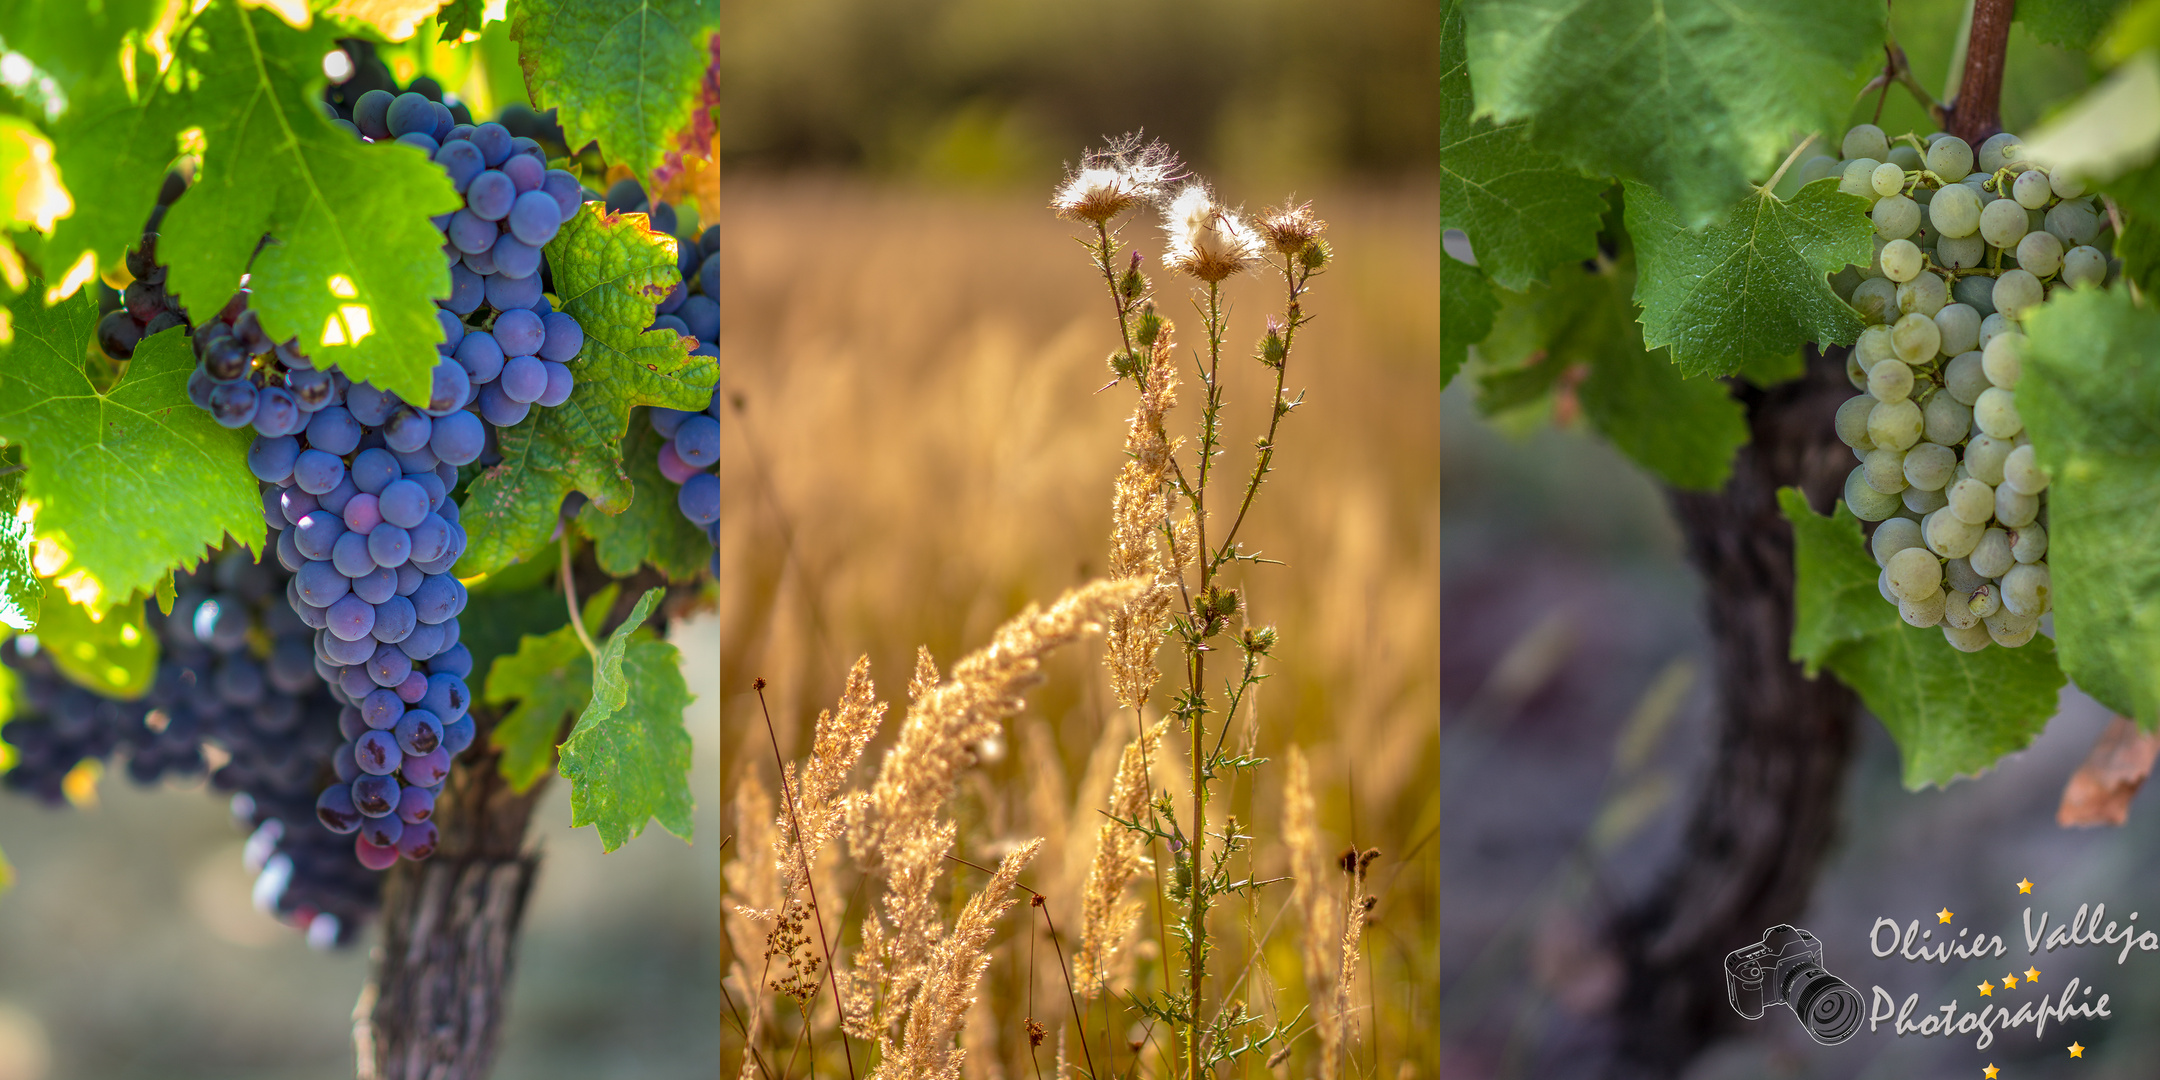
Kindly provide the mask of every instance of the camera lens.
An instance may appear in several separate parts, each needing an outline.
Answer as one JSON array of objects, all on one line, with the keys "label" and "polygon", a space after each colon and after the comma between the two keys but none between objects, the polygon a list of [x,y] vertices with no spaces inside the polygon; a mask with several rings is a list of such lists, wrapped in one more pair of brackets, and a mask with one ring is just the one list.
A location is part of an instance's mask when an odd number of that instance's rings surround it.
[{"label": "camera lens", "polygon": [[1849,984],[1814,965],[1806,965],[1796,972],[1788,983],[1787,1002],[1817,1043],[1832,1045],[1845,1041],[1857,1031],[1863,1019],[1864,1005],[1862,997]]}]

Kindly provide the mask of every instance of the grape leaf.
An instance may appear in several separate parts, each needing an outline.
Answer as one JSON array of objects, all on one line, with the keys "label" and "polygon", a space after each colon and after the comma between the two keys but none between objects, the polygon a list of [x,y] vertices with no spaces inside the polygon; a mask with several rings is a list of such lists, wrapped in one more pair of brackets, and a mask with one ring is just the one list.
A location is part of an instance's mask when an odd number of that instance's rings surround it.
[{"label": "grape leaf", "polygon": [[39,645],[49,653],[57,669],[70,680],[104,697],[133,700],[147,692],[154,678],[160,652],[155,634],[147,627],[144,606],[139,600],[113,607],[96,620],[83,608],[58,598],[44,606],[42,620],[36,631]]},{"label": "grape leaf", "polygon": [[2039,635],[2018,649],[1991,647],[1976,653],[1959,652],[1938,629],[1909,627],[1879,594],[1875,583],[1878,570],[1861,537],[1858,520],[1840,502],[1829,518],[1814,514],[1798,491],[1787,487],[1779,492],[1780,507],[1795,530],[1796,616],[1791,655],[1812,673],[1826,667],[1859,695],[1901,747],[1905,786],[1915,789],[1983,771],[2004,755],[2027,746],[2054,713],[2064,677],[2056,661],[2053,642]]},{"label": "grape leaf", "polygon": [[555,108],[571,149],[596,140],[608,162],[626,165],[641,176],[651,173],[672,147],[674,135],[691,125],[708,61],[708,37],[718,30],[719,0],[522,0],[512,15],[510,34],[519,44],[519,61],[534,109]]},{"label": "grape leaf", "polygon": [[1480,378],[1486,407],[1521,405],[1526,394],[1541,394],[1572,365],[1585,366],[1575,392],[1585,415],[1612,444],[1672,486],[1694,489],[1718,489],[1730,474],[1733,452],[1750,438],[1742,409],[1719,380],[1684,377],[1663,350],[1645,351],[1629,298],[1633,282],[1633,259],[1624,255],[1596,272],[1569,265],[1553,270],[1551,284],[1504,297],[1493,334],[1480,355],[1496,365],[1542,356],[1538,363]]},{"label": "grape leaf", "polygon": [[2122,4],[2122,0],[2017,0],[2014,16],[2038,40],[2067,49],[2080,51],[2090,48],[2101,32],[2105,30]]},{"label": "grape leaf", "polygon": [[561,407],[535,409],[528,420],[499,434],[503,462],[484,471],[470,484],[460,512],[470,541],[458,569],[468,575],[497,571],[545,545],[556,525],[562,500],[573,490],[582,492],[605,513],[621,513],[633,503],[634,488],[620,461],[632,407],[643,404],[695,411],[708,405],[719,368],[712,359],[688,355],[689,339],[663,329],[648,330],[656,306],[678,279],[673,240],[647,229],[643,215],[609,215],[596,203],[587,203],[546,247],[560,309],[576,318],[585,332],[585,347],[572,367],[576,382],[571,396]]},{"label": "grape leaf", "polygon": [[2160,374],[2160,314],[2136,306],[2122,291],[2072,290],[2051,300],[2027,319],[2029,344],[2017,403],[2041,463],[2050,475],[2047,554],[2055,600],[2054,626],[2065,668],[2085,692],[2151,731],[2160,719],[2160,554],[2151,541],[2160,527]]},{"label": "grape leaf", "polygon": [[1533,141],[1595,175],[1613,174],[1654,186],[1677,208],[1677,219],[1695,227],[1708,224],[1746,193],[1750,176],[1767,176],[1791,146],[1792,132],[1839,130],[1863,71],[1880,65],[1886,10],[1874,0],[1757,0],[1746,5],[1706,0],[1469,0],[1467,11],[1468,67],[1477,92],[1478,113],[1502,124],[1528,120]]},{"label": "grape leaf", "polygon": [[44,590],[31,565],[32,529],[17,513],[23,496],[24,475],[18,471],[0,475],[0,624],[18,630],[32,630],[38,623]]},{"label": "grape leaf", "polygon": [[428,393],[442,335],[433,298],[449,295],[449,273],[431,217],[462,205],[445,172],[408,146],[363,144],[331,126],[310,94],[322,82],[318,58],[335,47],[329,23],[320,20],[310,32],[294,31],[270,12],[219,5],[206,10],[186,49],[201,78],[195,98],[208,146],[199,180],[168,214],[159,248],[170,266],[170,287],[200,313],[216,310],[250,273],[251,302],[274,341],[296,337],[318,365],[333,364],[352,377],[421,401]]},{"label": "grape leaf", "polygon": [[[574,628],[566,624],[547,634],[523,636],[515,653],[497,656],[487,670],[485,699],[496,706],[518,703],[494,726],[490,744],[503,751],[498,770],[518,793],[529,789],[553,766],[557,739],[565,719],[582,713],[592,698],[592,662]],[[589,599],[580,612],[588,629],[597,629],[613,606],[620,589],[612,583]]]},{"label": "grape leaf", "polygon": [[460,40],[467,31],[478,33],[484,28],[486,0],[449,0],[442,4],[435,17],[441,28],[438,40],[442,42],[455,42]]},{"label": "grape leaf", "polygon": [[676,647],[646,636],[633,640],[665,591],[656,587],[642,596],[627,620],[610,634],[595,665],[591,699],[560,751],[560,772],[571,782],[572,826],[596,825],[604,851],[612,851],[642,832],[648,817],[687,842],[692,834],[692,799],[688,784],[692,745],[683,723],[683,712],[693,699],[682,676]]},{"label": "grape leaf", "polygon": [[678,486],[668,481],[658,468],[657,456],[664,442],[641,417],[633,421],[623,445],[623,458],[635,491],[629,507],[612,516],[591,502],[581,509],[576,522],[592,543],[598,565],[609,574],[624,578],[635,573],[641,564],[649,564],[672,581],[688,580],[707,566],[713,547],[704,530],[685,517],[677,504]]},{"label": "grape leaf", "polygon": [[1603,181],[1586,177],[1565,160],[1533,145],[1526,137],[1527,122],[1498,125],[1473,118],[1473,93],[1463,45],[1463,23],[1460,2],[1449,2],[1442,24],[1440,173],[1442,228],[1460,228],[1469,236],[1482,271],[1506,289],[1521,290],[1559,263],[1587,259],[1596,252],[1596,238],[1605,209]]},{"label": "grape leaf", "polygon": [[1496,300],[1491,284],[1480,268],[1463,263],[1444,253],[1442,257],[1442,321],[1441,386],[1445,388],[1466,360],[1468,347],[1483,340],[1492,329]]},{"label": "grape leaf", "polygon": [[1901,622],[1896,608],[1882,600],[1877,583],[1880,571],[1863,539],[1859,520],[1840,499],[1828,518],[1814,513],[1801,492],[1788,486],[1777,493],[1781,511],[1793,529],[1795,560],[1795,620],[1790,649],[1791,658],[1802,663],[1807,674],[1813,678],[1830,655],[1843,645],[1890,631]]},{"label": "grape leaf", "polygon": [[266,533],[259,490],[245,463],[250,433],[225,430],[188,400],[184,387],[195,360],[183,331],[175,327],[141,342],[124,376],[106,392],[98,392],[83,371],[99,316],[96,302],[86,291],[47,309],[40,282],[11,302],[15,336],[0,368],[0,438],[23,446],[26,502],[34,507],[38,565],[71,600],[95,612],[155,588],[173,566],[198,560],[228,537],[259,551]]},{"label": "grape leaf", "polygon": [[1828,275],[1850,264],[1866,265],[1871,259],[1873,227],[1862,199],[1839,191],[1834,183],[1820,181],[1804,186],[1790,203],[1761,192],[1735,203],[1725,220],[1701,233],[1689,232],[1672,206],[1650,188],[1632,181],[1626,185],[1625,220],[1641,264],[1635,294],[1648,347],[1668,347],[1684,374],[1729,374],[1750,362],[1785,358],[1809,341],[1844,345],[1855,341],[1864,325],[1828,284]]}]

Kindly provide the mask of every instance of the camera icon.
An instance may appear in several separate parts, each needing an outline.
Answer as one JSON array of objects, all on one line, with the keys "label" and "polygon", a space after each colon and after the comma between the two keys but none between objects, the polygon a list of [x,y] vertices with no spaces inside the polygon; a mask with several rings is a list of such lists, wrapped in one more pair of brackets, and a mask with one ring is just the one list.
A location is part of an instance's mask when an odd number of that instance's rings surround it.
[{"label": "camera icon", "polygon": [[1854,988],[1822,967],[1823,943],[1809,932],[1783,923],[1766,930],[1761,941],[1731,952],[1726,959],[1726,978],[1730,1003],[1744,1019],[1759,1019],[1768,1007],[1788,1005],[1815,1042],[1831,1046],[1847,1040],[1858,1030],[1864,1015],[1864,1000]]}]

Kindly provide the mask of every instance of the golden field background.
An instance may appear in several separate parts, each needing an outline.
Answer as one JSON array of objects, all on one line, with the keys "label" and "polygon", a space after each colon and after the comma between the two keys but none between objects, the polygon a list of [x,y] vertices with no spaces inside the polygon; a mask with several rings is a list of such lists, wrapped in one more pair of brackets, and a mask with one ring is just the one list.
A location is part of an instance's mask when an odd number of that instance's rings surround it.
[{"label": "golden field background", "polygon": [[[764,676],[782,756],[802,758],[816,710],[832,705],[853,659],[867,653],[891,714],[856,778],[873,771],[905,707],[905,682],[919,643],[947,667],[1015,612],[1100,572],[1131,387],[1101,391],[1117,329],[1073,229],[1029,197],[925,191],[840,178],[729,176],[722,219],[723,395],[740,407],[723,410],[721,676],[722,838],[741,832],[730,799],[747,772],[777,791],[775,759],[750,683]],[[1219,788],[1211,823],[1232,811],[1258,835],[1250,870],[1262,878],[1282,873],[1280,752],[1294,740],[1312,761],[1326,844],[1381,847],[1357,1004],[1366,1010],[1351,1075],[1410,1076],[1436,1073],[1439,576],[1438,218],[1434,187],[1429,180],[1331,188],[1313,197],[1337,258],[1314,289],[1287,383],[1307,400],[1284,422],[1275,471],[1242,535],[1278,565],[1242,569],[1253,619],[1283,632],[1267,680],[1234,731],[1257,718],[1259,751],[1278,760]],[[1078,929],[1078,899],[1115,756],[1133,720],[1112,717],[1098,639],[1055,658],[1002,746],[987,747],[948,809],[960,823],[959,856],[986,864],[1029,836],[1049,841],[1022,881],[1046,894],[1069,958]],[[1296,915],[1285,883],[1218,908],[1211,1002],[1244,973],[1236,992],[1272,1018],[1305,1005]],[[1248,471],[1270,388],[1250,353],[1281,287],[1271,270],[1231,288],[1226,437],[1215,502],[1229,502]],[[1026,906],[1006,916],[983,994],[965,1037],[969,1076],[1033,1076],[1021,1023],[1029,1004]],[[1191,433],[1200,392],[1189,365],[1201,325],[1181,279],[1159,278],[1156,295],[1179,329],[1187,378],[1170,429]],[[1032,1016],[1069,1020],[1046,934],[1038,943]],[[828,992],[814,1003],[823,1023],[811,1072],[842,1076]],[[1146,986],[1160,985],[1153,904],[1134,951]],[[826,923],[854,927],[869,896],[819,896]],[[1154,764],[1157,786],[1184,787],[1175,735]],[[1156,268],[1161,235],[1147,216],[1125,229]],[[1281,1075],[1312,1075],[1310,1023]],[[723,1015],[723,1075],[737,1069],[742,1038]],[[1222,195],[1256,210],[1284,194],[1229,186]],[[982,875],[954,866],[953,908],[982,884]],[[1100,1056],[1105,1016],[1099,1003],[1087,1020]],[[1112,1056],[1121,1075],[1132,1061],[1121,1030]],[[754,990],[729,982],[736,1007]],[[1246,972],[1247,942],[1265,942]],[[724,895],[722,924],[738,921]]]}]

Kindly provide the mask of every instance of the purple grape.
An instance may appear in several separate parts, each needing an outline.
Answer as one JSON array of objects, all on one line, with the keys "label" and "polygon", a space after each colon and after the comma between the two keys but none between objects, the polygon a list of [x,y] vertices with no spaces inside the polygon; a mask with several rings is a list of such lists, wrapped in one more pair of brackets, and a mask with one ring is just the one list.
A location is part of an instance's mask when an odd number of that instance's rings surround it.
[{"label": "purple grape", "polygon": [[[277,539],[274,546],[276,559],[287,571],[296,571],[308,561],[299,551],[290,531],[280,530],[277,534]],[[278,516],[275,520],[279,524],[283,524],[282,517]]]},{"label": "purple grape", "polygon": [[424,580],[425,574],[408,563],[404,566],[395,568],[394,572],[397,576],[397,584],[395,595],[409,597]]},{"label": "purple grape", "polygon": [[[461,340],[453,356],[466,372],[471,384],[476,386],[492,382],[499,376],[506,357],[499,342],[490,332],[474,330]],[[450,460],[437,449],[438,457]]]},{"label": "purple grape", "polygon": [[547,387],[546,370],[542,362],[531,356],[514,356],[506,362],[498,383],[504,396],[517,403],[528,404],[538,399]]},{"label": "purple grape", "polygon": [[379,817],[392,814],[400,804],[400,785],[395,778],[385,775],[369,774],[351,781],[350,791],[353,803],[362,815],[370,817]]},{"label": "purple grape", "polygon": [[511,180],[519,194],[538,192],[544,181],[546,166],[542,159],[522,154],[515,154],[497,167],[501,173]]},{"label": "purple grape", "polygon": [[417,787],[433,787],[447,777],[454,752],[449,750],[450,729],[446,727],[443,736],[443,742],[429,753],[407,757],[400,752],[403,775],[406,782]]},{"label": "purple grape", "polygon": [[295,573],[300,595],[306,603],[318,608],[326,608],[349,593],[350,579],[337,572],[332,564],[326,561],[311,561]]},{"label": "purple grape", "polygon": [[437,748],[441,744],[442,723],[434,714],[424,709],[415,709],[405,713],[396,726],[395,735],[401,750],[408,755],[417,756],[426,754]]},{"label": "purple grape", "polygon": [[448,297],[438,300],[443,310],[458,316],[468,315],[477,310],[485,295],[485,279],[460,262],[453,262],[450,266],[452,290]]},{"label": "purple grape", "polygon": [[498,428],[508,428],[522,422],[530,412],[530,404],[519,402],[510,397],[499,381],[482,387],[477,397],[481,417]]},{"label": "purple grape", "polygon": [[544,361],[546,372],[546,386],[536,403],[551,408],[563,404],[571,395],[575,386],[575,380],[571,371],[566,365],[552,361]]},{"label": "purple grape", "polygon": [[350,784],[361,775],[350,743],[342,745],[334,752],[332,762],[334,773],[340,782]]},{"label": "purple grape", "polygon": [[259,391],[258,404],[253,423],[260,434],[272,437],[285,436],[303,430],[305,423],[304,416],[293,397],[282,388],[268,387]]},{"label": "purple grape", "polygon": [[466,192],[467,209],[476,216],[490,222],[497,222],[507,216],[518,194],[516,183],[507,175],[493,168],[482,172],[472,180]]},{"label": "purple grape", "polygon": [[343,693],[351,700],[360,700],[374,687],[363,665],[366,659],[372,655],[374,644],[371,639],[363,639],[352,642],[345,642],[330,635],[325,636],[326,643],[341,656],[359,656],[356,660],[339,661],[338,684]]},{"label": "purple grape", "polygon": [[[376,688],[369,691],[361,701],[358,712],[359,718],[366,728],[384,730],[394,728],[406,708],[393,689]],[[356,732],[348,737],[358,737]]]},{"label": "purple grape", "polygon": [[347,476],[331,491],[317,496],[320,507],[333,513],[342,515],[344,509],[359,492]]},{"label": "purple grape", "polygon": [[688,296],[686,285],[680,280],[676,280],[669,291],[656,308],[656,314],[671,314],[679,309]]},{"label": "purple grape", "polygon": [[440,100],[431,99],[430,108],[433,118],[432,134],[439,140],[445,138],[458,124],[455,114]]},{"label": "purple grape", "polygon": [[699,525],[710,524],[717,521],[719,516],[719,483],[717,475],[712,473],[699,473],[686,480],[678,491],[678,506],[686,518]]},{"label": "purple grape", "polygon": [[[350,531],[365,536],[381,522],[377,497],[363,492],[355,495],[347,504],[342,513],[343,520]],[[366,572],[365,570],[348,571],[349,576],[357,577]]]},{"label": "purple grape", "polygon": [[441,626],[424,624],[416,622],[412,630],[405,639],[398,643],[400,650],[417,661],[429,660],[442,649],[443,631]]},{"label": "purple grape", "polygon": [[546,329],[542,317],[524,309],[513,309],[498,316],[491,331],[506,357],[529,356],[539,352],[546,338]]},{"label": "purple grape", "polygon": [[427,447],[409,452],[394,452],[407,477],[417,473],[426,473],[432,475],[432,470],[439,464],[439,460]]},{"label": "purple grape", "polygon": [[470,706],[470,690],[462,677],[444,672],[436,672],[429,675],[429,690],[420,703],[420,707],[449,722],[465,716]]},{"label": "purple grape", "polygon": [[709,467],[718,461],[720,431],[718,421],[701,413],[693,414],[682,421],[675,432],[674,444],[677,455],[688,465],[700,469]]},{"label": "purple grape", "polygon": [[485,430],[480,418],[469,412],[459,411],[438,419],[432,426],[429,448],[443,462],[453,466],[467,464],[477,459],[485,446]]},{"label": "purple grape", "polygon": [[348,594],[330,605],[328,631],[340,640],[351,642],[367,638],[372,630],[375,616],[373,607],[357,596]]},{"label": "purple grape", "polygon": [[[396,847],[397,854],[411,861],[423,861],[434,855],[439,843],[438,827],[430,820],[406,824]],[[418,792],[426,789],[412,789]]]},{"label": "purple grape", "polygon": [[493,260],[491,243],[489,251],[464,254],[460,262],[475,273],[484,277],[497,272]]},{"label": "purple grape", "polygon": [[544,329],[544,341],[535,352],[543,359],[567,363],[577,356],[584,342],[584,335],[581,327],[572,316],[561,312],[551,312],[541,318]]},{"label": "purple grape", "polygon": [[[248,452],[247,459],[250,470],[258,479],[266,483],[283,484],[292,476],[294,464],[300,453],[298,441],[289,435],[270,437],[259,437],[253,441]],[[275,508],[266,506],[266,513]]]},{"label": "purple grape", "polygon": [[436,799],[435,795],[429,788],[415,787],[405,790],[396,811],[397,816],[408,825],[407,836],[414,831],[409,827],[425,823],[431,818]]},{"label": "purple grape", "polygon": [[473,145],[481,151],[485,162],[490,167],[500,165],[511,156],[515,148],[512,134],[502,125],[493,121],[476,126],[470,138]]},{"label": "purple grape", "polygon": [[286,387],[302,412],[312,414],[329,405],[334,392],[334,379],[329,373],[317,370],[288,370],[286,378]]},{"label": "purple grape", "polygon": [[462,195],[473,180],[486,166],[481,153],[470,141],[445,139],[433,159],[452,178],[454,189]]},{"label": "purple grape", "polygon": [[389,135],[394,138],[413,132],[432,133],[435,125],[435,117],[428,99],[419,93],[405,92],[396,96],[386,109],[385,124]]},{"label": "purple grape", "polygon": [[292,523],[285,518],[282,507],[282,493],[288,488],[275,486],[265,486],[262,491],[262,501],[266,522],[270,527],[281,531],[289,528]]},{"label": "purple grape", "polygon": [[312,449],[338,457],[351,453],[357,447],[362,436],[362,422],[345,406],[327,406],[313,413],[306,430],[307,440]]},{"label": "purple grape", "polygon": [[396,773],[403,761],[403,755],[393,734],[380,730],[371,730],[364,733],[353,743],[356,762],[364,773],[375,775],[385,775]]},{"label": "purple grape", "polygon": [[656,406],[648,409],[648,420],[653,430],[664,438],[672,440],[682,421],[693,414],[692,412]]},{"label": "purple grape", "polygon": [[[554,197],[541,190],[525,190],[515,201],[507,219],[510,231],[520,240],[536,249],[542,247],[554,238],[562,223],[560,208]],[[532,160],[528,158],[517,158],[512,163]]]},{"label": "purple grape", "polygon": [[[316,804],[316,814],[324,827],[335,833],[350,834],[358,829],[363,818],[356,805],[348,786],[340,784],[325,789],[318,798]],[[428,809],[432,812],[432,802]]]},{"label": "purple grape", "polygon": [[448,756],[454,756],[461,753],[471,745],[476,735],[476,723],[469,715],[445,725],[441,744],[437,752],[444,753]]},{"label": "purple grape", "polygon": [[380,848],[394,848],[404,834],[404,822],[393,814],[364,819],[358,831],[361,842]]},{"label": "purple grape", "polygon": [[[326,563],[331,557],[337,540],[348,531],[344,521],[337,515],[320,509],[306,513],[291,531],[298,550],[308,559],[323,562],[327,569],[334,573],[334,569]],[[310,594],[307,599],[318,606],[326,606],[329,601],[335,599],[335,594],[322,598],[315,594]],[[330,587],[325,584],[317,586],[318,591]],[[343,590],[338,588],[336,594],[341,594]]]},{"label": "purple grape", "polygon": [[562,169],[549,169],[544,175],[541,189],[557,203],[559,222],[567,223],[577,211],[583,200],[583,190],[574,175]]},{"label": "purple grape", "polygon": [[416,611],[416,617],[420,623],[430,625],[440,624],[455,617],[462,604],[458,595],[458,585],[455,579],[442,575],[429,575],[413,593],[411,599]]},{"label": "purple grape", "polygon": [[395,865],[400,857],[396,847],[384,847],[371,844],[363,837],[356,837],[354,847],[354,858],[365,869],[379,871],[387,870]]},{"label": "purple grape", "polygon": [[534,274],[539,267],[542,253],[539,247],[528,243],[516,235],[506,232],[496,239],[491,249],[491,256],[496,267],[496,277],[525,278]]},{"label": "purple grape", "polygon": [[397,687],[404,683],[414,672],[411,660],[390,644],[380,644],[373,652],[367,663],[368,674],[375,684],[382,687]]},{"label": "purple grape", "polygon": [[426,679],[423,673],[415,671],[396,687],[396,692],[400,699],[408,705],[415,704],[425,695]]},{"label": "purple grape", "polygon": [[[348,705],[341,708],[339,718],[339,728],[341,736],[348,742],[356,738],[371,727],[393,727],[397,717],[393,714],[384,724],[372,724],[368,722],[365,703],[360,708]],[[397,703],[396,713],[402,714],[402,703]]]},{"label": "purple grape", "polygon": [[385,487],[379,496],[379,510],[384,520],[395,526],[409,529],[420,524],[429,513],[427,490],[415,481],[400,478]]},{"label": "purple grape", "polygon": [[457,316],[448,311],[438,310],[437,317],[443,333],[443,340],[437,347],[439,352],[449,355],[466,332],[465,326]]},{"label": "purple grape", "polygon": [[370,604],[379,605],[394,596],[397,583],[397,575],[394,570],[384,567],[378,567],[368,573],[352,580],[352,593]]},{"label": "purple grape", "polygon": [[411,547],[410,533],[405,529],[387,522],[376,526],[368,536],[366,542],[368,554],[376,564],[383,567],[395,567],[403,564],[409,559]]},{"label": "purple grape", "polygon": [[[386,420],[396,404],[387,393],[370,384],[357,383],[347,393],[344,408],[351,419],[357,422],[355,426],[378,426]],[[357,430],[353,445],[358,446]],[[349,447],[343,453],[351,452]]]},{"label": "purple grape", "polygon": [[255,387],[244,381],[221,383],[213,389],[209,397],[211,415],[223,427],[234,429],[246,426],[253,420],[258,404],[258,394]]},{"label": "purple grape", "polygon": [[[350,578],[358,578],[376,567],[368,552],[367,535],[349,531],[338,539],[334,546],[331,563],[339,572]],[[360,633],[366,633],[364,628],[346,635],[348,640]]]},{"label": "purple grape", "polygon": [[450,538],[450,527],[437,513],[427,513],[421,522],[410,529],[411,562],[431,562],[442,557],[448,549]]},{"label": "purple grape", "polygon": [[332,453],[312,448],[298,453],[292,471],[293,482],[301,491],[317,497],[334,490],[345,478],[345,467],[343,461]]},{"label": "purple grape", "polygon": [[355,101],[353,109],[353,122],[361,134],[371,139],[386,139],[392,136],[386,118],[395,96],[387,91],[376,89],[363,94]]},{"label": "purple grape", "polygon": [[209,411],[209,396],[218,384],[199,363],[191,374],[187,383],[187,394],[190,400],[196,407],[205,411]]},{"label": "purple grape", "polygon": [[419,132],[413,132],[397,137],[394,141],[398,144],[411,146],[430,158],[439,150],[440,144],[433,138],[431,134]]},{"label": "purple grape", "polygon": [[500,312],[518,308],[531,309],[542,300],[540,276],[510,277],[498,272],[485,278],[486,301]]},{"label": "purple grape", "polygon": [[397,645],[410,636],[417,624],[415,611],[409,599],[394,593],[376,605],[376,622],[371,632],[376,640],[390,646]]},{"label": "purple grape", "polygon": [[462,253],[485,251],[492,247],[501,231],[496,222],[479,217],[469,209],[460,209],[453,216],[447,231],[448,241]]},{"label": "purple grape", "polygon": [[387,486],[402,476],[402,469],[393,454],[386,449],[372,448],[357,454],[349,467],[349,474],[361,492],[368,494],[378,494]]},{"label": "purple grape", "polygon": [[[457,410],[471,397],[472,391],[470,378],[461,365],[453,360],[446,359],[436,365],[433,374],[431,394],[425,410],[430,416],[441,417]],[[417,448],[404,453],[419,453],[421,449]]]}]

